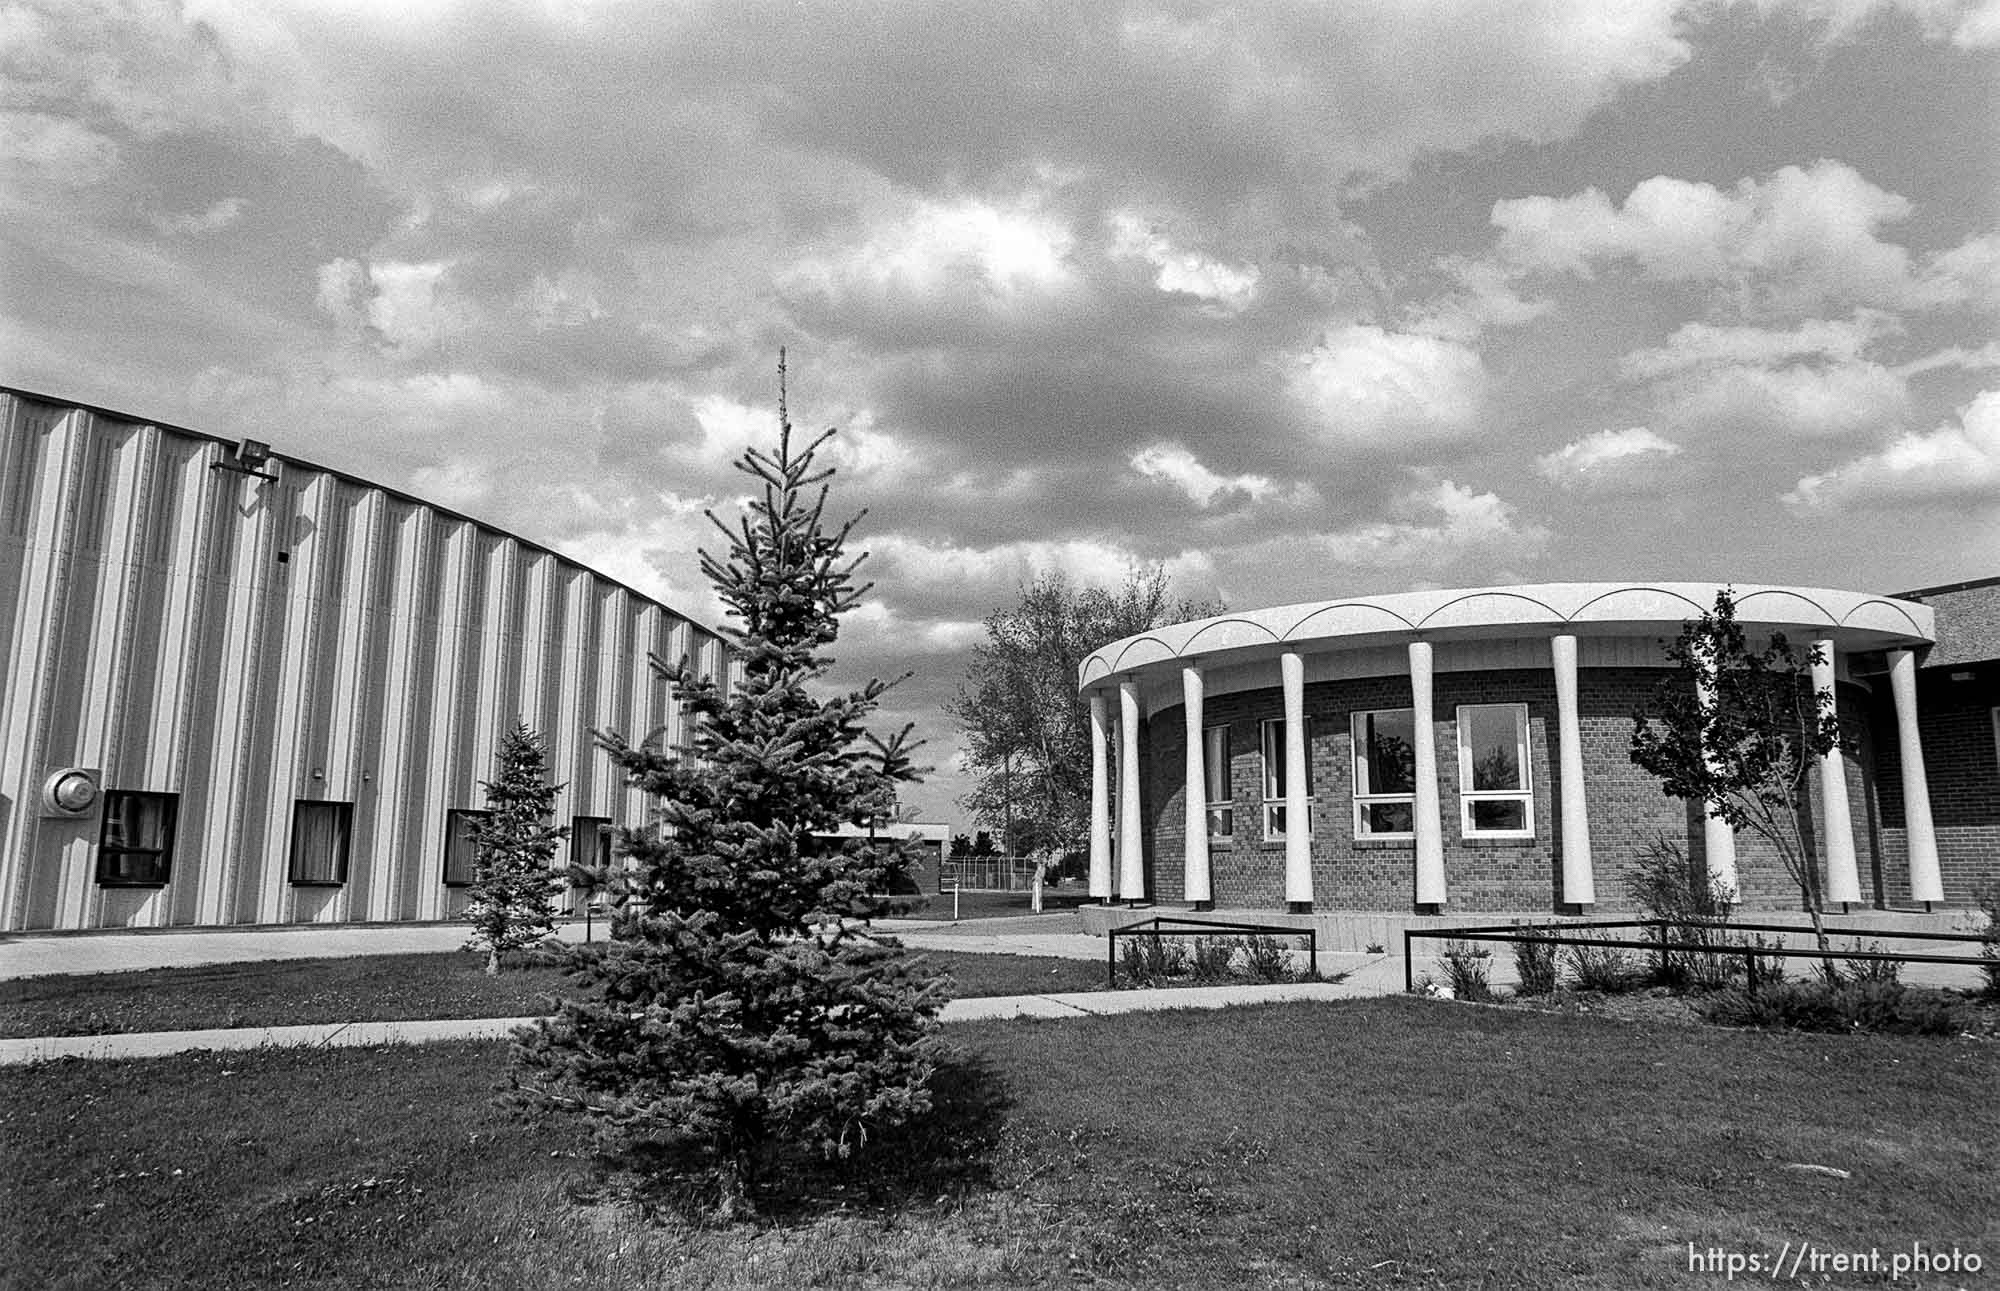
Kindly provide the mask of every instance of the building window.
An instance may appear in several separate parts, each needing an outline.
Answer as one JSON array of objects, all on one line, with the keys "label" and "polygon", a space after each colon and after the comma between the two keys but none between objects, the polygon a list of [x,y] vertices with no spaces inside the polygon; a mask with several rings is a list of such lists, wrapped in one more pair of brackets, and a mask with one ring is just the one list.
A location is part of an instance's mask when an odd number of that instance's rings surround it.
[{"label": "building window", "polygon": [[[1264,794],[1263,813],[1264,837],[1266,841],[1279,841],[1286,837],[1285,719],[1266,719],[1261,725]],[[1311,759],[1310,720],[1306,724],[1306,795],[1310,804],[1313,789]],[[1308,837],[1311,831],[1310,808],[1305,824]]]},{"label": "building window", "polygon": [[612,821],[608,818],[589,816],[577,816],[573,818],[570,840],[570,864],[588,867],[600,867],[608,872],[612,868],[614,833]]},{"label": "building window", "polygon": [[1457,709],[1457,727],[1462,834],[1468,838],[1532,838],[1534,833],[1527,708],[1525,704],[1464,705]]},{"label": "building window", "polygon": [[288,881],[295,886],[339,886],[347,880],[352,809],[352,803],[299,800],[295,803]]},{"label": "building window", "polygon": [[177,816],[177,794],[112,790],[105,794],[96,875],[98,884],[109,887],[157,887],[167,884],[170,875]]},{"label": "building window", "polygon": [[447,811],[444,856],[443,881],[447,887],[470,886],[476,879],[476,847],[471,837],[470,828],[473,823],[488,816],[488,811],[467,809]]},{"label": "building window", "polygon": [[1406,839],[1413,838],[1415,770],[1414,710],[1406,708],[1358,712],[1351,717],[1354,767],[1355,838]]},{"label": "building window", "polygon": [[1225,841],[1232,840],[1234,815],[1230,769],[1229,729],[1226,725],[1206,728],[1203,733],[1203,763],[1207,832],[1214,839]]}]

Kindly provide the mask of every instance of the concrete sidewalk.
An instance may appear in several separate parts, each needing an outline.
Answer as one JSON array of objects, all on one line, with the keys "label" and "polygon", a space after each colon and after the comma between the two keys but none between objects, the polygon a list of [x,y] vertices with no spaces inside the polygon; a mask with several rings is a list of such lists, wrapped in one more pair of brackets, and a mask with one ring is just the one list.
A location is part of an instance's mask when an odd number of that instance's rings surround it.
[{"label": "concrete sidewalk", "polygon": [[[201,1050],[224,1051],[277,1047],[334,1048],[503,1038],[536,1020],[532,1017],[355,1023],[259,1028],[241,1028],[0,1040],[0,1067],[66,1058],[147,1058]],[[1352,977],[1344,981],[1265,985],[1236,985],[978,998],[950,1001],[939,1015],[946,1024],[987,1020],[1080,1018],[1177,1010],[1203,1010],[1297,1001],[1321,1001],[1367,997],[1386,993]]]},{"label": "concrete sidewalk", "polygon": [[[326,927],[296,926],[230,929],[135,931],[11,935],[0,938],[0,980],[32,976],[101,973],[254,961],[414,953],[447,953],[463,949],[470,931],[466,923]],[[912,948],[1100,960],[1106,952],[1104,939],[1082,933],[1078,921],[1055,916],[1061,923],[1038,922],[1035,917],[970,921],[882,920],[872,925],[876,932],[899,938]],[[575,920],[558,926],[557,937],[574,943],[585,940],[586,925]],[[598,919],[592,932],[599,941],[607,936],[606,922]]]}]

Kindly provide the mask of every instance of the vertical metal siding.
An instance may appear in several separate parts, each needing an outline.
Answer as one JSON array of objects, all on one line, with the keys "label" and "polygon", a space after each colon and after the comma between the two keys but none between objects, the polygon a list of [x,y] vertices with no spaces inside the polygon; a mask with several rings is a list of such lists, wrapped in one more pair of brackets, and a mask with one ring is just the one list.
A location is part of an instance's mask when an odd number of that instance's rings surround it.
[{"label": "vertical metal siding", "polygon": [[[727,667],[715,636],[619,585],[496,531],[339,475],[277,461],[278,483],[210,469],[228,456],[223,446],[195,435],[0,393],[0,641],[8,664],[0,704],[0,929],[441,918],[461,904],[441,883],[445,812],[481,805],[500,729],[519,713],[549,741],[554,773],[573,785],[559,811],[639,824],[643,804],[594,745],[592,729],[681,740],[683,720],[644,655],[691,656],[705,672]],[[164,889],[99,889],[93,875],[99,819],[42,819],[40,781],[64,764],[102,767],[105,788],[177,793],[180,806],[172,879]],[[355,803],[347,884],[339,888],[291,888],[286,877],[294,802],[302,797]]]}]

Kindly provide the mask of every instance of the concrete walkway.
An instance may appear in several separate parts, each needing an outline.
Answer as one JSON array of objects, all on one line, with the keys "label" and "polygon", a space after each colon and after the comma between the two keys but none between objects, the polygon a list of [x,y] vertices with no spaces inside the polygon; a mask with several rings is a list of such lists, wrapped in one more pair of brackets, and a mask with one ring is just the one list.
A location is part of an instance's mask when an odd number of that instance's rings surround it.
[{"label": "concrete walkway", "polygon": [[[304,927],[16,934],[0,937],[0,980],[32,976],[100,973],[253,961],[460,951],[470,931],[463,923]],[[1074,914],[967,921],[883,920],[873,925],[879,932],[897,937],[913,948],[1101,960],[1106,952],[1103,938],[1084,934]],[[556,935],[567,941],[584,941],[587,929],[581,921],[560,924]],[[590,932],[601,941],[608,933],[601,919]]]},{"label": "concrete walkway", "polygon": [[[536,1018],[514,1018],[354,1023],[260,1028],[243,1028],[0,1040],[0,1067],[66,1058],[146,1058],[203,1050],[222,1051],[279,1047],[330,1048],[504,1038]],[[958,999],[946,1004],[940,1019],[947,1024],[986,1020],[1080,1018],[1175,1010],[1201,1010],[1296,1001],[1324,1001],[1382,994],[1350,979],[1340,983],[1321,982],[1268,985],[1236,985]]]}]

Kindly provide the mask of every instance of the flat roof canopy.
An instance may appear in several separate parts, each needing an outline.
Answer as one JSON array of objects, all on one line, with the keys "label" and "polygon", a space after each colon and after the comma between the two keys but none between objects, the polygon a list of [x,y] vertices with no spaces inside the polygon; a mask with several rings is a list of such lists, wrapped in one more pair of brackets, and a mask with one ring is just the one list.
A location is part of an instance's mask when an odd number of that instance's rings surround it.
[{"label": "flat roof canopy", "polygon": [[1196,661],[1237,663],[1294,649],[1323,653],[1418,640],[1470,640],[1572,633],[1582,636],[1674,636],[1685,622],[1712,608],[1718,591],[1729,588],[1735,600],[1739,622],[1755,630],[1832,639],[1842,652],[1921,647],[1934,643],[1933,613],[1926,605],[1874,594],[1821,588],[1676,582],[1641,583],[1599,582],[1420,591],[1271,607],[1176,624],[1116,641],[1087,657],[1079,669],[1079,689],[1156,666]]}]

